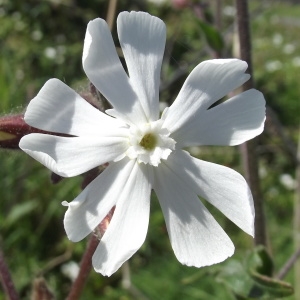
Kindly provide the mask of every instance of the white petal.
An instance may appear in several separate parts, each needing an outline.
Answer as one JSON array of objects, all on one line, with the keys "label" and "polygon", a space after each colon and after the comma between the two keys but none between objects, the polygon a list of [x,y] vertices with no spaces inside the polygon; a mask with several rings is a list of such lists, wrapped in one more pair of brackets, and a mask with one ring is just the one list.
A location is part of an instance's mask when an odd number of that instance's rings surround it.
[{"label": "white petal", "polygon": [[123,158],[128,147],[128,142],[126,138],[122,137],[107,137],[103,136],[79,137],[63,137],[41,134],[28,134],[22,138],[19,145],[21,149],[55,173],[65,177],[75,176],[83,173],[93,168],[105,163]]},{"label": "white petal", "polygon": [[148,226],[150,206],[150,197],[151,187],[148,173],[149,168],[142,164],[136,162],[131,172],[128,176],[128,180],[119,188],[114,190],[118,197],[115,211],[107,230],[104,235],[99,244],[92,259],[93,265],[96,271],[108,276],[117,271],[123,263],[127,260],[140,248],[144,241],[146,236]]},{"label": "white petal", "polygon": [[181,178],[179,174],[173,172],[168,166],[168,159],[165,163],[161,163],[159,167],[155,169],[155,181],[154,188],[162,208],[166,223],[171,243],[175,254],[178,260],[183,264],[190,266],[201,267],[221,262],[233,254],[234,250],[234,245],[223,230],[201,202],[197,196]]},{"label": "white petal", "polygon": [[125,159],[116,163],[112,163],[94,180],[70,203],[67,203],[68,209],[65,214],[64,225],[68,238],[75,242],[80,241],[96,228],[105,217],[113,206],[119,201],[119,199],[123,194],[123,189],[126,187],[128,178],[132,172],[134,165],[134,161]]},{"label": "white petal", "polygon": [[83,67],[88,77],[96,87],[110,102],[127,123],[132,123],[137,124],[148,121],[141,106],[136,94],[132,88],[127,75],[118,57],[110,31],[105,21],[101,19],[96,19],[88,23],[84,44],[83,57]]},{"label": "white petal", "polygon": [[119,14],[117,21],[119,39],[123,51],[132,85],[144,110],[149,122],[157,120],[159,116],[159,90],[161,66],[164,52],[166,37],[166,30],[164,22],[158,18],[143,12],[123,12]]},{"label": "white petal", "polygon": [[217,208],[228,218],[247,233],[253,236],[254,234],[254,207],[252,195],[247,183],[241,175],[235,171],[229,168],[197,159],[191,156],[186,151],[178,150],[170,155],[167,162],[170,169],[175,173],[179,175],[183,183],[197,194],[205,199]]},{"label": "white petal", "polygon": [[250,75],[244,73],[247,68],[247,63],[237,59],[216,59],[202,62],[192,71],[186,80],[179,94],[174,102],[168,110],[166,115],[165,126],[170,132],[174,132],[189,123],[195,118],[195,119],[199,118],[199,114],[211,106],[211,105],[236,88],[240,86],[250,78]]},{"label": "white petal", "polygon": [[253,138],[261,133],[264,129],[265,113],[265,101],[262,93],[256,90],[251,89],[225,101],[222,103],[208,110],[202,112],[198,117],[177,130],[172,136],[181,147],[200,145],[238,145]]},{"label": "white petal", "polygon": [[114,128],[122,125],[122,123],[108,116],[96,109],[74,91],[58,79],[49,79],[44,85],[37,95],[29,104],[24,117],[26,122],[30,125],[37,128],[48,131],[73,135],[91,134],[96,133],[105,127]]}]

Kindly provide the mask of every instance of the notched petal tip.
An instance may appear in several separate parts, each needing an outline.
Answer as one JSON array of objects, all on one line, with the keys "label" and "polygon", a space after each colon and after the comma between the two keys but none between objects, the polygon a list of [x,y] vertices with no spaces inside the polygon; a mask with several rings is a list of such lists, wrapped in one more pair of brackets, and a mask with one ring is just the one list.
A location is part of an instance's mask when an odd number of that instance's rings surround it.
[{"label": "notched petal tip", "polygon": [[35,112],[37,105],[39,105],[40,99],[41,97],[42,99],[43,95],[53,88],[58,85],[60,85],[63,83],[58,79],[54,78],[50,78],[52,79],[47,80],[42,87],[38,93],[29,103],[24,114],[24,119],[26,123],[32,126],[36,126],[35,122],[32,122],[32,113]]},{"label": "notched petal tip", "polygon": [[[170,107],[164,117],[165,121],[165,125],[174,135],[178,141],[185,140],[184,136],[189,135],[193,127],[203,131],[203,127],[197,127],[194,123],[201,122],[206,111],[209,111],[211,106],[217,101],[245,83],[250,77],[250,75],[245,73],[247,67],[247,63],[238,59],[215,59],[202,62],[195,67],[187,78],[177,97],[174,102]],[[218,119],[213,119],[210,121],[216,123]],[[190,146],[186,144],[183,146]]]},{"label": "notched petal tip", "polygon": [[92,20],[88,23],[85,37],[84,41],[84,45],[82,58],[83,68],[85,68],[85,63],[86,59],[88,56],[90,47],[92,43],[93,39],[93,32],[94,32],[98,29],[105,27],[106,28],[108,27],[106,22],[102,19],[101,18],[97,18],[93,20]]},{"label": "notched petal tip", "polygon": [[138,17],[145,18],[153,19],[157,19],[159,22],[164,23],[161,19],[155,16],[153,16],[146,12],[138,11],[133,11],[127,12],[129,11],[122,11],[124,12],[120,12],[117,18],[117,23],[119,19],[120,20],[128,18],[134,18]]}]

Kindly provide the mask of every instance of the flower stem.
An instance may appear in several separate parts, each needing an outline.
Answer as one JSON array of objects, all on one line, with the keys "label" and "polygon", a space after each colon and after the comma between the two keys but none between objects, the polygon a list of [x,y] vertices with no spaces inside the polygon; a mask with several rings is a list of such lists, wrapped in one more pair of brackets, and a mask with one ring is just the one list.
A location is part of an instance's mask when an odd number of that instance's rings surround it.
[{"label": "flower stem", "polygon": [[89,242],[86,250],[82,258],[80,265],[80,270],[78,275],[72,286],[69,294],[67,298],[65,299],[70,300],[78,300],[82,292],[88,276],[92,267],[92,257],[98,245],[99,241],[95,235],[91,234]]},{"label": "flower stem", "polygon": [[18,294],[17,293],[13,282],[7,265],[4,259],[4,256],[0,248],[0,277],[2,284],[4,290],[9,300],[18,300],[19,298]]},{"label": "flower stem", "polygon": [[110,31],[112,31],[114,22],[115,21],[115,17],[117,4],[117,0],[110,0],[109,3],[108,11],[106,21],[107,19],[107,23],[110,29]]},{"label": "flower stem", "polygon": [[300,275],[300,259],[299,261],[300,253],[300,162],[299,164],[300,158],[300,129],[299,132],[298,147],[296,157],[297,161],[296,168],[296,185],[294,203],[294,219],[293,223],[294,235],[294,245],[295,249],[299,249],[298,251],[299,253],[298,260],[295,260],[294,265],[295,265],[294,270],[294,279],[295,285],[294,283],[295,293],[295,299],[300,299],[300,289],[299,285]]},{"label": "flower stem", "polygon": [[[256,138],[250,141],[241,145],[241,149],[246,177],[252,191],[255,209],[255,245],[266,245],[267,243],[265,225],[265,218],[263,208],[263,202],[261,194],[260,183],[258,173],[258,163],[256,150],[257,148],[257,143]],[[251,79],[244,84],[243,89],[245,90],[253,88],[252,64],[251,51],[251,40],[249,27],[248,0],[236,0],[236,1],[238,31],[240,46],[240,58],[248,63],[248,72],[251,76]]]}]

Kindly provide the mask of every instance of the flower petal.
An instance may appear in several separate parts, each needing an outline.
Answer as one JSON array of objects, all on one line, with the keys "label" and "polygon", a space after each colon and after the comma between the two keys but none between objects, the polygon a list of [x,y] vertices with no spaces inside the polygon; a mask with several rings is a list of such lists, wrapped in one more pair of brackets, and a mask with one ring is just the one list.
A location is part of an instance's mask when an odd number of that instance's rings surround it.
[{"label": "flower petal", "polygon": [[88,137],[62,137],[35,133],[33,134],[29,134],[22,138],[19,145],[21,149],[55,173],[64,177],[72,177],[83,173],[93,168],[101,165],[105,163],[123,158],[128,147],[128,142],[126,138],[121,136],[121,137],[94,136]]},{"label": "flower petal", "polygon": [[125,122],[132,124],[138,124],[142,122],[147,122],[147,119],[135,92],[132,88],[127,75],[118,57],[110,31],[107,24],[104,20],[98,18],[88,23],[84,44],[83,57],[83,67],[88,77],[96,87],[109,101]]},{"label": "flower petal", "polygon": [[118,197],[114,214],[110,223],[94,254],[92,261],[96,271],[108,276],[117,271],[123,263],[127,260],[140,248],[144,241],[146,236],[149,221],[150,201],[150,196],[151,188],[149,174],[150,168],[133,160],[135,162],[131,172],[128,176],[128,180],[123,184],[122,188],[114,189]]},{"label": "flower petal", "polygon": [[[134,167],[134,161],[126,159],[124,159],[116,163],[112,163],[95,179],[70,203],[62,202],[69,207],[65,214],[64,225],[68,238],[72,241],[76,242],[81,240],[95,229],[105,217],[113,206],[118,202],[120,197],[124,195],[123,190],[127,185],[127,181]],[[129,203],[131,199],[127,199]]]},{"label": "flower petal", "polygon": [[115,128],[120,126],[123,124],[117,120],[106,115],[95,108],[64,83],[57,79],[49,79],[44,85],[35,98],[29,102],[25,115],[25,121],[30,125],[37,128],[48,131],[73,135],[77,135],[98,133],[104,127]]},{"label": "flower petal", "polygon": [[250,75],[244,73],[247,68],[247,63],[237,59],[217,59],[213,60],[208,60],[201,63],[190,73],[176,99],[167,112],[165,116],[165,127],[169,129],[170,132],[174,132],[190,123],[194,118],[198,119],[200,114],[204,111],[208,109],[211,105],[236,88],[240,86],[250,78]]},{"label": "flower petal", "polygon": [[179,174],[172,171],[168,165],[169,159],[165,163],[161,163],[159,168],[155,169],[155,181],[154,188],[162,208],[166,223],[171,243],[175,254],[178,260],[183,264],[190,266],[201,267],[221,262],[230,256],[234,253],[234,246],[231,240],[201,202],[194,192],[182,180]]},{"label": "flower petal", "polygon": [[166,37],[166,30],[164,22],[158,18],[143,12],[123,12],[119,14],[117,21],[119,39],[126,62],[131,83],[145,112],[149,122],[158,120],[159,115],[159,90],[161,66],[164,52]]},{"label": "flower petal", "polygon": [[186,146],[209,145],[238,145],[253,138],[261,133],[264,129],[265,113],[265,101],[262,93],[254,89],[251,89],[225,101],[222,103],[214,107],[199,114],[197,118],[193,118],[191,122],[178,129],[172,136],[177,142],[177,146],[186,147]]},{"label": "flower petal", "polygon": [[254,234],[254,215],[255,215],[252,195],[247,183],[241,175],[235,171],[229,168],[197,159],[193,157],[188,153],[182,150],[178,150],[171,154],[168,159],[168,165],[172,171],[180,176],[182,182],[197,194],[205,199],[219,210],[228,218],[247,233],[253,236]]}]

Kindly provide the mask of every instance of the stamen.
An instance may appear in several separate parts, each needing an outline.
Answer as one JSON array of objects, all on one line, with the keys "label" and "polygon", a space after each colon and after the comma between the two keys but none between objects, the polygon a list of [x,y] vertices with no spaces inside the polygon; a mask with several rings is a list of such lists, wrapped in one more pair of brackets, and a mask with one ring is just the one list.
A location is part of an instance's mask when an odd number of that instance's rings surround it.
[{"label": "stamen", "polygon": [[175,148],[176,143],[170,136],[169,138],[170,133],[166,128],[162,128],[163,121],[161,120],[151,122],[137,127],[133,125],[130,129],[129,142],[129,146],[125,154],[131,159],[137,159],[138,163],[149,164],[156,167],[161,163],[161,159],[166,159]]},{"label": "stamen", "polygon": [[148,150],[153,150],[156,146],[157,142],[157,138],[154,134],[150,133],[146,133],[140,142],[139,145],[145,149]]}]

